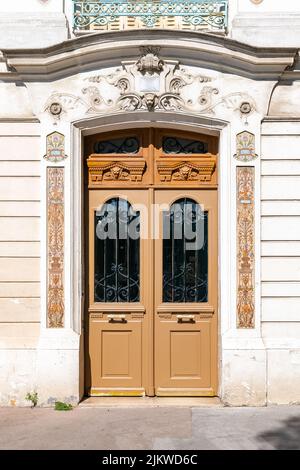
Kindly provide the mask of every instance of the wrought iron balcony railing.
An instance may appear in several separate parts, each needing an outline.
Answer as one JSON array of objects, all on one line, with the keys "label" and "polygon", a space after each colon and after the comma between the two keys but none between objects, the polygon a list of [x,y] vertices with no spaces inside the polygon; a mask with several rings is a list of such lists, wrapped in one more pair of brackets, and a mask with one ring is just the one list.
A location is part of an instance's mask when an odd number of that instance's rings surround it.
[{"label": "wrought iron balcony railing", "polygon": [[97,0],[73,0],[74,6],[74,31],[116,30],[142,28],[161,28],[195,30],[208,30],[218,32],[226,32],[227,26],[228,0]]}]

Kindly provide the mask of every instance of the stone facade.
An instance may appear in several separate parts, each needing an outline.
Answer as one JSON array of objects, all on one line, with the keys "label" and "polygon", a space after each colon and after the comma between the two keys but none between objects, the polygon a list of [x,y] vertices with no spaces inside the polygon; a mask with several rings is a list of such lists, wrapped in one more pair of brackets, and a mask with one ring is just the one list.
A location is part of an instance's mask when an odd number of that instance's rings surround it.
[{"label": "stone facade", "polygon": [[[0,395],[1,405],[26,405],[25,394],[36,389],[41,405],[51,405],[56,399],[77,403],[83,395],[84,370],[82,318],[83,314],[82,179],[82,137],[89,134],[137,126],[158,126],[212,133],[220,137],[219,162],[219,267],[220,298],[219,303],[220,332],[219,395],[229,405],[262,405],[300,402],[300,130],[300,66],[299,62],[300,6],[292,0],[286,1],[284,16],[274,1],[229,0],[229,30],[225,35],[203,31],[165,30],[153,28],[78,34],[72,30],[72,2],[59,0],[26,0],[26,13],[22,1],[11,6],[1,4],[0,21],[7,25],[0,29]],[[50,185],[63,184],[58,212],[61,235],[59,245],[52,245],[49,260],[49,220],[52,221]],[[138,78],[144,69],[157,75],[155,89],[145,92]],[[46,146],[54,132],[63,137],[64,142],[51,149]],[[58,300],[49,306],[49,281]],[[281,34],[288,27],[291,34]]]}]

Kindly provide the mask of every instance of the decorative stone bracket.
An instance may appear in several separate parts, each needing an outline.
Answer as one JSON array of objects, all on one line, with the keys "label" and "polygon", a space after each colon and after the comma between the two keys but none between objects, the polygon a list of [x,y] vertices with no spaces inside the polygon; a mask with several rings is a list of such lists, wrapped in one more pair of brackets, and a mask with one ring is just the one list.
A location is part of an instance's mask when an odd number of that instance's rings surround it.
[{"label": "decorative stone bracket", "polygon": [[208,159],[206,158],[199,158],[192,161],[184,161],[180,160],[176,161],[157,161],[157,169],[161,182],[183,181],[198,182],[211,182],[213,173],[214,173],[216,166],[216,162],[215,158]]},{"label": "decorative stone bracket", "polygon": [[136,159],[133,161],[123,160],[113,160],[91,156],[87,161],[89,177],[89,188],[97,188],[102,183],[108,181],[137,182],[141,182],[146,166],[146,162],[142,159]]}]

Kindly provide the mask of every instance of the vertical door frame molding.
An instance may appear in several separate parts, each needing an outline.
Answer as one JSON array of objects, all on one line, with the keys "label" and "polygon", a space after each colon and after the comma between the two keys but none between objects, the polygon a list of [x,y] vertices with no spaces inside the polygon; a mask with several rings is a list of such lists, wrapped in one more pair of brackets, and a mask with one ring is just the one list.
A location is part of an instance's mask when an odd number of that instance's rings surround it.
[{"label": "vertical door frame molding", "polygon": [[[183,114],[136,111],[136,112],[82,119],[69,123],[69,147],[65,151],[72,157],[64,161],[66,167],[66,190],[68,194],[66,206],[66,212],[68,220],[69,244],[66,256],[66,282],[70,284],[66,288],[66,324],[69,328],[78,338],[78,344],[83,345],[82,338],[84,315],[84,258],[83,254],[84,238],[83,210],[84,206],[84,180],[83,176],[84,162],[83,138],[87,135],[115,131],[116,127],[121,130],[139,127],[156,127],[219,135],[220,154],[219,169],[219,295],[218,309],[219,323],[219,329],[218,348],[220,365],[226,350],[251,349],[264,349],[261,337],[260,324],[260,290],[259,286],[260,274],[260,253],[259,244],[260,234],[258,230],[255,237],[256,255],[255,269],[256,277],[255,302],[255,329],[237,329],[236,320],[236,274],[236,167],[242,164],[233,158],[236,141],[236,136],[240,123],[238,119],[230,123],[221,119],[215,119]],[[79,357],[80,368],[79,375],[80,388],[83,394],[84,369],[83,362],[84,355],[83,346],[78,346],[80,350]],[[256,167],[255,176],[255,199],[259,200],[260,195],[259,174],[259,158],[252,165]],[[219,381],[220,395],[223,396],[223,371],[219,365]],[[259,220],[260,213],[259,204],[255,204],[255,221]],[[260,122],[256,121],[254,133],[258,135]]]},{"label": "vertical door frame molding", "polygon": [[[221,351],[220,336],[230,328],[236,328],[235,321],[235,293],[232,289],[236,272],[231,270],[231,261],[235,254],[235,248],[232,243],[232,224],[234,217],[234,212],[231,208],[232,201],[231,193],[228,189],[232,183],[230,173],[232,164],[230,151],[231,129],[226,121],[218,119],[208,119],[198,116],[185,115],[181,114],[174,119],[174,113],[138,112],[132,113],[126,113],[116,116],[107,116],[76,121],[72,123],[71,138],[71,189],[72,201],[71,205],[72,237],[70,264],[72,292],[70,300],[71,313],[70,324],[72,329],[80,335],[83,330],[84,312],[84,269],[83,248],[84,244],[83,221],[83,207],[84,183],[83,179],[84,161],[83,137],[87,135],[115,131],[116,127],[120,130],[125,129],[136,128],[138,123],[140,128],[151,127],[177,129],[189,132],[196,132],[206,134],[219,135],[220,151],[222,158],[219,163],[219,220],[218,225],[219,229],[219,304],[218,308],[219,326],[218,340],[219,370],[219,393],[222,387],[221,380],[222,376],[220,367]],[[84,371],[82,366],[80,373],[81,389],[83,390]],[[84,354],[83,347],[79,355],[83,360]],[[228,271],[231,278],[228,283]],[[220,263],[220,255],[223,259]]]},{"label": "vertical door frame molding", "polygon": [[[81,395],[79,391],[79,363],[80,337],[71,327],[70,322],[71,314],[70,299],[73,291],[70,281],[71,228],[72,220],[70,215],[71,205],[71,198],[70,183],[71,179],[70,166],[71,155],[70,150],[70,122],[61,122],[55,127],[49,118],[41,120],[40,156],[45,156],[47,136],[54,132],[58,132],[65,137],[65,149],[68,159],[60,152],[59,157],[60,161],[56,163],[41,157],[41,198],[41,218],[40,222],[41,258],[40,268],[41,290],[41,313],[40,334],[37,346],[36,381],[41,402],[49,404],[50,397],[55,397],[59,394],[58,387],[62,384],[60,390],[61,396],[73,402],[77,402]],[[48,192],[47,177],[49,168],[59,168],[64,174],[64,205],[61,215],[64,221],[63,266],[60,266],[60,279],[63,285],[64,319],[63,323],[54,327],[48,323],[48,261],[51,261],[48,257]]]}]

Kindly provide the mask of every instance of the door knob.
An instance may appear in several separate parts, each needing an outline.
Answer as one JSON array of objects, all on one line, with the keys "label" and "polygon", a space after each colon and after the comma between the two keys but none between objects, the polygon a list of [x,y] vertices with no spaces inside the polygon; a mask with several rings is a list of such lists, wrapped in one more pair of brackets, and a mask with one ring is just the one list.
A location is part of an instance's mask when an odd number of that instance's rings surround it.
[{"label": "door knob", "polygon": [[178,323],[187,322],[194,322],[195,320],[195,316],[193,315],[176,315]]}]

